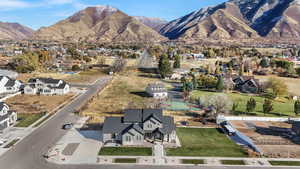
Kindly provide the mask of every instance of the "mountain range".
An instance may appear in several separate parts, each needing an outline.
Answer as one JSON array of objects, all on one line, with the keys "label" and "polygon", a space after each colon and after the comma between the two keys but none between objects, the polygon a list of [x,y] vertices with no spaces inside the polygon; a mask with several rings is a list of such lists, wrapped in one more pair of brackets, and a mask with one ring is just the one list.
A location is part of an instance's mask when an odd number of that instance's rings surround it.
[{"label": "mountain range", "polygon": [[44,27],[34,32],[30,29],[17,24],[14,27],[7,23],[0,23],[0,38],[21,39],[31,37],[32,39],[51,40],[73,40],[75,41],[82,40],[103,42],[112,41],[121,41],[125,42],[144,41],[163,41],[168,39],[175,40],[188,40],[211,39],[217,40],[230,39],[255,39],[259,38],[272,39],[296,39],[300,38],[300,0],[229,0],[229,1],[210,7],[203,8],[184,16],[169,22],[163,20],[158,18],[150,18],[138,16],[133,17],[126,14],[118,9],[108,6],[101,6],[89,7],[76,13],[68,18],[57,23],[49,27]]},{"label": "mountain range", "polygon": [[18,40],[28,38],[32,36],[34,32],[33,30],[25,26],[21,25],[17,23],[14,23],[0,22],[0,39],[3,39],[8,40],[13,39]]},{"label": "mountain range", "polygon": [[260,37],[277,39],[275,38],[300,38],[300,0],[230,0],[230,1],[211,7],[203,8],[180,18],[170,22],[160,30],[160,33],[171,39],[201,39],[205,38],[220,39],[241,38],[239,39],[248,38],[255,38]]}]

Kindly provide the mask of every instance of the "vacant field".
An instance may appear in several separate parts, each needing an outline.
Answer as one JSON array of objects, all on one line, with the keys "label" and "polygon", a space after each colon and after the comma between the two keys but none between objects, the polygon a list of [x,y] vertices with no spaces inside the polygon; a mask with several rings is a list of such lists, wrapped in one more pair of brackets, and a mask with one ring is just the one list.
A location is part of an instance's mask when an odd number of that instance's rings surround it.
[{"label": "vacant field", "polygon": [[[239,104],[239,105],[236,111],[237,115],[243,115],[243,114],[247,115],[251,115],[264,116],[263,109],[263,105],[265,98],[256,96],[250,96],[246,94],[232,93],[223,93],[229,96],[232,100],[234,102]],[[274,110],[270,113],[265,115],[268,116],[294,116],[294,101],[293,101],[286,99],[282,99],[279,101],[274,101],[273,104]],[[250,98],[254,98],[256,100],[257,104],[256,108],[253,113],[252,111],[250,114],[246,114],[246,106],[247,102]],[[197,90],[192,93],[192,98],[198,98],[201,96],[209,96],[214,94],[218,94],[215,92],[211,92],[201,91]]]},{"label": "vacant field", "polygon": [[18,95],[14,97],[7,100],[6,99],[6,103],[10,106],[11,109],[16,111],[17,113],[24,114],[36,114],[46,112],[50,112],[63,103],[74,96],[73,94],[66,94],[68,95],[58,96],[48,96],[28,95]]},{"label": "vacant field", "polygon": [[208,129],[186,128],[177,128],[177,134],[183,146],[179,148],[169,149],[166,150],[168,156],[200,156],[221,157],[247,157],[247,155],[243,149],[227,138],[224,134],[213,128]]},{"label": "vacant field", "polygon": [[135,147],[104,147],[100,150],[99,155],[112,156],[151,156],[152,154],[152,150],[151,148]]},{"label": "vacant field", "polygon": [[288,89],[289,93],[290,93],[294,95],[300,96],[300,79],[294,78],[279,77],[274,75],[270,75],[268,76],[255,76],[256,78],[261,80],[263,82],[269,80],[271,77],[279,79],[285,82],[288,87]]},{"label": "vacant field", "polygon": [[153,99],[148,97],[145,93],[145,88],[149,83],[153,83],[159,81],[159,78],[145,77],[143,73],[133,70],[129,70],[124,73],[115,77],[113,81],[98,97],[94,99],[92,103],[89,104],[82,114],[92,117],[90,123],[96,123],[103,122],[105,116],[110,116],[115,115],[119,116],[121,111],[127,108],[146,108]]},{"label": "vacant field", "polygon": [[40,73],[42,72],[27,73],[19,74],[19,77],[16,79],[23,81],[23,82],[27,82],[30,78],[42,77],[49,78],[62,79],[69,83],[75,83],[86,84],[91,83],[98,79],[100,77],[104,76],[103,70],[99,69],[90,69],[92,70],[83,71],[79,73],[74,74],[60,73]]}]

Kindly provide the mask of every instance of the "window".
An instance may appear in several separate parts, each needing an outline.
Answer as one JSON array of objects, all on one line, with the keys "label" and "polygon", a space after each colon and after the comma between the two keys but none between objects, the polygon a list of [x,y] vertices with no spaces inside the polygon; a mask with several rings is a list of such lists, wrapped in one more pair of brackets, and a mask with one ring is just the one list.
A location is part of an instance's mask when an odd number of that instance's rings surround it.
[{"label": "window", "polygon": [[126,142],[131,142],[131,137],[130,136],[126,136],[125,138]]}]

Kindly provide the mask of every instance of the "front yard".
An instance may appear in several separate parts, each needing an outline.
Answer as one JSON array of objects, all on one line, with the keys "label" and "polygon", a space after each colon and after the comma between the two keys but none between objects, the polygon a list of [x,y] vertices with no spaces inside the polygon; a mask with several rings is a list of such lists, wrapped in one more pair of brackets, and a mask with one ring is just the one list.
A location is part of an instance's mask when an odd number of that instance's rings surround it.
[{"label": "front yard", "polygon": [[[234,103],[238,103],[238,107],[236,110],[235,115],[244,115],[242,114],[249,115],[260,116],[264,116],[263,109],[263,105],[265,98],[258,96],[253,96],[253,97],[246,94],[234,93],[222,93],[225,94],[231,98]],[[273,105],[274,109],[271,113],[265,115],[267,116],[294,116],[294,101],[289,100],[284,98],[285,99],[277,100],[273,101]],[[193,99],[197,99],[201,96],[210,96],[214,94],[219,94],[216,92],[212,92],[204,91],[196,90],[198,91],[193,91],[191,95]],[[254,112],[253,112],[246,114],[246,108],[247,102],[250,98],[254,98],[256,100],[257,104],[256,108],[255,108]]]},{"label": "front yard", "polygon": [[177,128],[177,134],[183,147],[171,149],[166,149],[167,156],[186,156],[219,157],[247,157],[246,153],[241,147],[237,145],[225,136],[225,135],[214,128],[205,129],[189,128]]},{"label": "front yard", "polygon": [[100,156],[151,156],[152,154],[152,150],[151,148],[137,147],[102,147],[99,153]]},{"label": "front yard", "polygon": [[16,127],[28,127],[37,121],[45,115],[46,115],[46,113],[42,113],[30,114],[20,113],[22,114],[18,114],[18,118],[19,120],[15,126]]}]

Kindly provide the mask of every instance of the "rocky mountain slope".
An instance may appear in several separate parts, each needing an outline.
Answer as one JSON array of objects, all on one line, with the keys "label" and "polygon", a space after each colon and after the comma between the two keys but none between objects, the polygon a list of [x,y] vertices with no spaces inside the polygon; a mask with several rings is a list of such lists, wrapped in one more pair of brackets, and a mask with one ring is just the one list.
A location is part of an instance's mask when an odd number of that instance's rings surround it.
[{"label": "rocky mountain slope", "polygon": [[0,39],[9,40],[19,40],[28,38],[32,35],[34,31],[33,30],[29,28],[24,26],[17,23],[14,23],[0,22]]},{"label": "rocky mountain slope", "polygon": [[140,16],[135,16],[136,19],[145,25],[152,28],[153,29],[159,32],[168,22],[165,20],[159,18],[155,18]]},{"label": "rocky mountain slope", "polygon": [[115,8],[108,6],[97,6],[95,7],[89,7],[83,10],[64,20],[59,22],[53,26],[42,28],[34,34],[34,39],[53,40],[71,40],[75,41],[82,40],[107,42],[114,41],[124,41],[128,42],[133,41],[158,41],[166,39],[154,30],[149,27],[144,25],[133,17],[129,16],[121,11]]},{"label": "rocky mountain slope", "polygon": [[191,13],[176,20],[172,21],[160,30],[161,34],[165,35],[171,39],[197,39],[201,38],[228,39],[265,37],[272,38],[300,38],[300,0],[231,0],[216,6],[204,8]]}]

